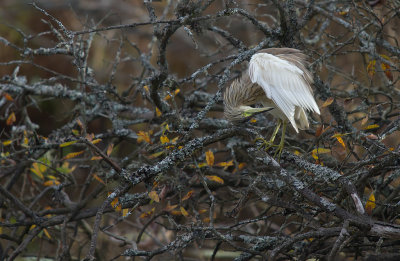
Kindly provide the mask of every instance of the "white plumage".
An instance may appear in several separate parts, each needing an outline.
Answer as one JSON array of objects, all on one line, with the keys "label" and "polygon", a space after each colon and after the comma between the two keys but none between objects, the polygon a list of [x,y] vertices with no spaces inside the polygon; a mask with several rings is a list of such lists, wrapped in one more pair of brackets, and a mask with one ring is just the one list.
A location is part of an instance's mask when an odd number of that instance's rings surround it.
[{"label": "white plumage", "polygon": [[314,99],[310,85],[312,82],[312,78],[309,72],[284,59],[280,58],[279,55],[274,55],[267,53],[257,53],[251,57],[248,72],[252,83],[258,84],[264,91],[267,99],[260,99],[262,104],[266,107],[274,107],[277,109],[270,111],[274,116],[283,120],[288,120],[298,133],[298,128],[308,128],[308,121],[304,110],[309,110],[320,114],[319,109]]}]

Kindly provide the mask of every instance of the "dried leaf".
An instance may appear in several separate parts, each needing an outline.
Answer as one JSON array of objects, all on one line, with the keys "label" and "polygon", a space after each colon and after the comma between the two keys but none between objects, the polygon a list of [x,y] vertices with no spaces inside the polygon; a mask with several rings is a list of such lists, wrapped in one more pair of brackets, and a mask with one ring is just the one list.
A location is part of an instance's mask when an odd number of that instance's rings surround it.
[{"label": "dried leaf", "polygon": [[155,153],[154,153],[147,157],[150,159],[153,159],[158,157],[165,153],[165,151],[160,151]]},{"label": "dried leaf", "polygon": [[228,162],[221,162],[217,164],[217,166],[221,167],[225,167],[224,168],[225,171],[229,166],[233,166],[234,164],[233,165],[233,160],[232,160]]},{"label": "dried leaf", "polygon": [[190,198],[194,192],[194,190],[191,190],[188,192],[187,193],[182,199],[182,201],[184,201]]},{"label": "dried leaf", "polygon": [[377,124],[371,124],[373,125],[369,125],[364,128],[364,130],[375,129],[375,128],[379,128],[379,125]]},{"label": "dried leaf", "polygon": [[127,217],[129,213],[129,210],[130,209],[126,208],[122,210],[122,215],[123,217]]},{"label": "dried leaf", "polygon": [[367,67],[367,71],[368,75],[372,78],[374,76],[376,69],[375,71],[376,60],[371,60],[368,65]]},{"label": "dried leaf", "polygon": [[369,215],[373,215],[372,214],[373,209],[376,207],[375,201],[375,198],[374,193],[371,193],[371,194],[365,206],[366,211]]},{"label": "dried leaf", "polygon": [[74,140],[74,141],[65,142],[59,145],[59,147],[65,147],[69,146],[78,142],[78,140]]},{"label": "dried leaf", "polygon": [[162,144],[164,144],[170,142],[169,138],[167,136],[163,135],[161,137],[160,135],[160,140]]},{"label": "dried leaf", "polygon": [[7,140],[2,142],[3,146],[7,146],[11,144],[13,141],[11,140]]},{"label": "dried leaf", "polygon": [[92,144],[96,144],[102,141],[102,139],[96,139],[92,141]]},{"label": "dried leaf", "polygon": [[160,108],[156,107],[156,116],[159,117],[163,114],[162,113],[159,109]]},{"label": "dried leaf", "polygon": [[39,165],[43,165],[36,162],[35,161],[32,165],[32,168],[30,168],[31,172],[32,172],[38,177],[42,180],[44,179],[43,172],[39,166]]},{"label": "dried leaf", "polygon": [[344,149],[346,148],[346,146],[343,140],[339,135],[337,138],[336,136],[337,141],[341,144]]},{"label": "dried leaf", "polygon": [[114,144],[109,144],[109,145],[106,152],[107,156],[111,156],[109,155],[111,154],[113,150]]},{"label": "dried leaf", "polygon": [[151,143],[150,136],[150,132],[139,131],[137,134],[138,138],[137,137],[137,142],[140,143],[143,141],[148,142],[146,143]]},{"label": "dried leaf", "polygon": [[211,150],[207,150],[209,151],[205,152],[207,165],[209,166],[213,166],[214,164],[214,155],[212,151]]},{"label": "dried leaf", "polygon": [[78,156],[84,153],[86,151],[84,150],[81,151],[68,153],[65,157],[62,158],[62,160],[65,160],[73,158]]},{"label": "dried leaf", "polygon": [[322,148],[317,148],[313,150],[312,149],[312,154],[319,154],[330,153],[331,151],[330,149]]},{"label": "dried leaf", "polygon": [[5,99],[9,101],[13,101],[13,99],[11,95],[6,92],[3,92],[2,94],[5,98]]},{"label": "dried leaf", "polygon": [[16,121],[16,117],[14,112],[11,112],[11,113],[8,117],[6,121],[6,123],[9,127],[11,125]]},{"label": "dried leaf", "polygon": [[189,214],[181,205],[180,210],[183,216],[188,217],[189,215]]},{"label": "dried leaf", "polygon": [[[176,96],[180,91],[180,89],[176,89],[174,92],[174,95],[173,96]],[[164,100],[166,100],[166,101],[172,98],[171,97],[170,95],[166,95],[168,96],[165,96]]]},{"label": "dried leaf", "polygon": [[98,181],[104,185],[107,185],[105,183],[97,174],[93,173],[92,176]]},{"label": "dried leaf", "polygon": [[43,183],[43,185],[47,187],[50,186],[56,186],[62,184],[57,180],[49,180]]},{"label": "dried leaf", "polygon": [[168,212],[169,212],[176,208],[178,205],[169,205],[169,204],[163,209]]},{"label": "dried leaf", "polygon": [[222,184],[224,184],[224,180],[217,176],[213,175],[206,175],[206,178],[212,181]]},{"label": "dried leaf", "polygon": [[155,211],[155,208],[152,208],[150,211],[143,213],[140,215],[140,218],[147,218],[151,216]]},{"label": "dried leaf", "polygon": [[71,132],[72,132],[74,136],[79,136],[80,134],[78,130],[74,129],[72,129]]},{"label": "dried leaf", "polygon": [[46,228],[43,228],[43,231],[47,238],[48,237],[50,240],[51,238],[51,236]]},{"label": "dried leaf", "polygon": [[333,97],[329,97],[323,104],[321,107],[323,108],[328,106],[332,104],[334,100],[334,98]]},{"label": "dried leaf", "polygon": [[156,191],[152,191],[148,193],[149,198],[154,201],[158,203],[159,201],[160,203],[160,200],[159,196]]}]

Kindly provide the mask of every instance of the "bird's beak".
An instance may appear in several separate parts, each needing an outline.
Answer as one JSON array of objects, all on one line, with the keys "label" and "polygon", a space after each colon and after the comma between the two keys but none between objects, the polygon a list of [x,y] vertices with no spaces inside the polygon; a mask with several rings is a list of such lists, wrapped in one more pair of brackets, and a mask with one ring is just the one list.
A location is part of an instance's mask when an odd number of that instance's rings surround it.
[{"label": "bird's beak", "polygon": [[255,114],[271,110],[274,108],[272,107],[270,107],[256,108],[249,107],[244,110],[243,115],[245,117],[249,117]]}]

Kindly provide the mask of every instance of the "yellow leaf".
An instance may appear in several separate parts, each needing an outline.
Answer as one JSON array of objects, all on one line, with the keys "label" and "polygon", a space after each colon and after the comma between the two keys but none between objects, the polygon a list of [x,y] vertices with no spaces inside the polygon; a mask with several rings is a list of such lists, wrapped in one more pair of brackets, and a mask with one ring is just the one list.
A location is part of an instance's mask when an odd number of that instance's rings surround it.
[{"label": "yellow leaf", "polygon": [[368,75],[372,78],[374,76],[375,72],[375,70],[376,60],[371,60],[368,65],[367,67],[367,71]]},{"label": "yellow leaf", "polygon": [[41,179],[43,180],[44,178],[43,173],[46,169],[45,168],[42,172],[43,167],[42,169],[39,165],[43,165],[36,162],[35,161],[32,165],[32,168],[29,169],[37,176]]},{"label": "yellow leaf", "polygon": [[150,137],[150,133],[148,132],[140,131],[137,133],[138,139],[137,137],[137,142],[140,143],[143,141],[148,142],[146,143],[151,143]]},{"label": "yellow leaf", "polygon": [[214,164],[214,155],[212,151],[211,150],[207,150],[209,151],[205,152],[207,165],[209,166],[213,166]]},{"label": "yellow leaf", "polygon": [[[176,89],[174,92],[174,96],[176,96],[180,91],[180,89]],[[172,98],[170,97],[172,96],[168,95],[163,99],[167,101],[168,100]]]},{"label": "yellow leaf", "polygon": [[178,216],[182,215],[182,212],[179,210],[174,210],[170,212],[172,215]]},{"label": "yellow leaf", "polygon": [[346,148],[346,146],[343,140],[339,135],[337,138],[336,136],[337,141],[341,144],[344,149]]},{"label": "yellow leaf", "polygon": [[13,124],[16,120],[16,117],[14,112],[12,112],[8,117],[6,121],[6,124],[9,126]]},{"label": "yellow leaf", "polygon": [[164,135],[162,135],[161,137],[160,135],[160,140],[162,144],[168,143],[170,141],[168,137]]},{"label": "yellow leaf", "polygon": [[159,109],[160,108],[156,107],[156,117],[159,117],[163,114],[162,113]]},{"label": "yellow leaf", "polygon": [[194,192],[194,190],[191,190],[188,192],[187,193],[182,199],[182,201],[184,201],[190,198]]},{"label": "yellow leaf", "polygon": [[159,201],[160,203],[160,199],[159,196],[156,191],[152,191],[148,193],[149,198],[158,203]]},{"label": "yellow leaf", "polygon": [[334,100],[334,98],[333,97],[329,97],[323,104],[321,107],[323,108],[328,106],[332,104]]},{"label": "yellow leaf", "polygon": [[3,146],[7,146],[11,144],[13,141],[11,140],[6,140],[8,141],[4,141],[2,142]]},{"label": "yellow leaf", "polygon": [[118,202],[118,198],[114,198],[112,202],[110,204],[114,209],[119,205]]},{"label": "yellow leaf", "polygon": [[109,145],[106,152],[106,153],[109,157],[112,152],[114,145],[115,144],[109,144]]},{"label": "yellow leaf", "polygon": [[45,182],[44,181],[43,185],[48,187],[49,186],[56,186],[60,184],[62,184],[57,180],[49,180]]},{"label": "yellow leaf", "polygon": [[251,118],[250,121],[252,123],[256,123],[258,121],[254,118]]},{"label": "yellow leaf", "polygon": [[106,185],[104,181],[95,173],[93,173],[92,176],[98,181],[104,185]]},{"label": "yellow leaf", "polygon": [[365,206],[366,211],[369,215],[373,215],[372,214],[373,209],[376,207],[375,201],[375,198],[374,193],[371,193],[371,194]]},{"label": "yellow leaf", "polygon": [[330,153],[331,151],[330,149],[322,148],[317,148],[313,150],[312,149],[312,154],[316,154],[314,155],[319,154]]},{"label": "yellow leaf", "polygon": [[169,212],[177,207],[179,205],[169,205],[169,204],[163,209],[168,212]]},{"label": "yellow leaf", "polygon": [[90,160],[100,160],[103,158],[100,156],[93,156],[93,158],[92,156]]},{"label": "yellow leaf", "polygon": [[129,215],[129,210],[130,209],[126,208],[122,210],[122,215],[123,217],[127,217],[128,213]]},{"label": "yellow leaf", "polygon": [[188,217],[189,215],[189,214],[181,205],[180,210],[183,216]]},{"label": "yellow leaf", "polygon": [[65,160],[73,158],[78,156],[84,153],[84,150],[81,151],[68,153],[65,157],[62,158],[62,160]]},{"label": "yellow leaf", "polygon": [[371,124],[373,125],[369,125],[364,128],[364,130],[375,129],[375,128],[379,128],[379,125],[377,124]]},{"label": "yellow leaf", "polygon": [[230,166],[231,166],[235,165],[233,164],[233,160],[232,160],[228,162],[221,162],[217,164],[216,165],[220,167],[224,167],[224,171],[225,170]]},{"label": "yellow leaf", "polygon": [[145,218],[149,217],[155,212],[155,208],[152,208],[150,211],[143,213],[140,215],[140,218]]},{"label": "yellow leaf", "polygon": [[217,176],[213,175],[212,176],[208,175],[207,174],[206,178],[212,181],[222,184],[224,184],[224,180]]},{"label": "yellow leaf", "polygon": [[27,136],[26,135],[26,130],[24,133],[23,143],[20,145],[26,148],[29,148],[29,140]]},{"label": "yellow leaf", "polygon": [[149,87],[146,85],[142,87],[144,88],[144,90],[148,93],[150,93]]},{"label": "yellow leaf", "polygon": [[156,158],[160,156],[166,152],[164,151],[160,151],[152,154],[147,158],[151,159]]},{"label": "yellow leaf", "polygon": [[200,163],[196,166],[199,168],[201,168],[207,166],[207,163]]},{"label": "yellow leaf", "polygon": [[92,141],[92,144],[96,144],[100,142],[101,141],[103,140],[101,139],[96,139]]},{"label": "yellow leaf", "polygon": [[50,239],[51,239],[51,236],[46,228],[44,228],[43,231],[46,236]]},{"label": "yellow leaf", "polygon": [[235,170],[231,173],[236,173],[238,171],[242,170],[247,164],[243,162],[242,162],[238,164],[238,168],[234,169]]},{"label": "yellow leaf", "polygon": [[71,141],[60,144],[59,147],[65,147],[69,146],[78,142],[78,140],[74,140],[76,141]]},{"label": "yellow leaf", "polygon": [[207,212],[209,210],[205,209],[201,209],[197,211],[200,213],[198,214],[202,214]]},{"label": "yellow leaf", "polygon": [[352,133],[346,133],[342,134],[340,133],[336,133],[330,137],[334,138],[341,137],[351,134]]},{"label": "yellow leaf", "polygon": [[54,176],[52,175],[47,175],[46,177],[51,180],[57,180],[59,179]]},{"label": "yellow leaf", "polygon": [[344,16],[348,14],[348,11],[341,11],[340,10],[339,15]]},{"label": "yellow leaf", "polygon": [[205,223],[209,223],[210,222],[210,218],[209,217],[205,217],[205,219],[204,217],[202,221]]},{"label": "yellow leaf", "polygon": [[2,95],[7,99],[5,100],[12,101],[13,101],[13,99],[11,95],[5,92],[2,93]]},{"label": "yellow leaf", "polygon": [[80,134],[78,130],[74,129],[71,130],[71,131],[74,136],[79,136]]}]

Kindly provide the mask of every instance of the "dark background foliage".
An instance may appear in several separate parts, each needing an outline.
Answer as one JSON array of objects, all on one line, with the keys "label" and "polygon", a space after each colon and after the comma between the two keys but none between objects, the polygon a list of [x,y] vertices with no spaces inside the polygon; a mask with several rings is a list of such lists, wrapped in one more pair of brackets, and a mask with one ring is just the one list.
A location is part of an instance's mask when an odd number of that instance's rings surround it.
[{"label": "dark background foliage", "polygon": [[[46,257],[50,260],[251,260],[305,260],[309,259],[346,260],[398,260],[400,243],[399,202],[400,198],[399,115],[400,1],[308,1],[302,0],[270,1],[198,0],[126,1],[53,1],[41,0],[34,3],[22,1],[1,1],[0,6],[0,149],[0,260],[28,260]],[[270,136],[277,121],[264,112],[241,124],[232,125],[223,118],[222,92],[231,82],[245,72],[248,60],[258,50],[271,47],[291,47],[303,50],[310,58],[310,69],[315,76],[314,93],[322,115],[309,115],[311,128],[298,134],[289,129],[281,160],[273,159],[273,150],[265,152],[255,138]]]}]

